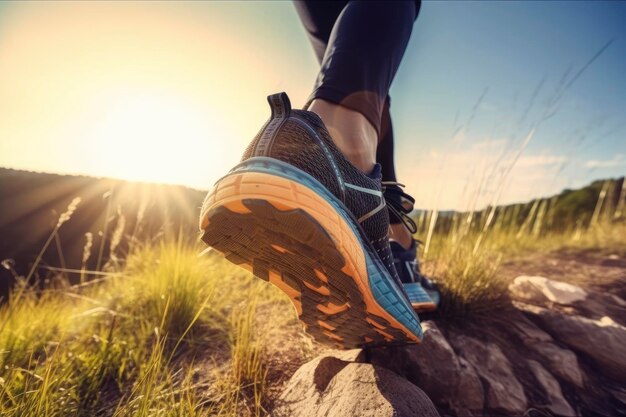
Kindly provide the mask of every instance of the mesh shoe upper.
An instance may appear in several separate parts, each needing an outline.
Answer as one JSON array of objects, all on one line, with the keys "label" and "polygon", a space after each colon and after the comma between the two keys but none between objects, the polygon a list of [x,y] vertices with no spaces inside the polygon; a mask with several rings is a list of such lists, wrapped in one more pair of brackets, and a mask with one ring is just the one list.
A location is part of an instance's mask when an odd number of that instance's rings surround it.
[{"label": "mesh shoe upper", "polygon": [[[324,124],[318,115],[312,112],[303,110],[291,110],[285,93],[280,93],[281,105],[287,109],[280,109],[281,120],[277,122],[274,114],[253,140],[244,153],[242,161],[255,156],[268,156],[290,164],[306,172],[315,178],[340,200],[354,214],[387,270],[399,286],[402,286],[395,269],[388,239],[389,217],[382,192],[381,179],[366,175],[347,160],[333,142]],[[268,129],[272,134],[268,141]],[[275,95],[268,98],[272,106],[272,99]]]}]

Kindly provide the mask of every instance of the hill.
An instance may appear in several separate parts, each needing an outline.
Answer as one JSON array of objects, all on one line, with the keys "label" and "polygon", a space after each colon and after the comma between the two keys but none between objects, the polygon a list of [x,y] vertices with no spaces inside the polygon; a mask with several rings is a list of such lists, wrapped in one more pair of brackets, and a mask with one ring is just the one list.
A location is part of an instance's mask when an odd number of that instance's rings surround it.
[{"label": "hill", "polygon": [[[74,269],[99,270],[105,263],[124,257],[133,241],[144,241],[152,239],[170,230],[179,230],[194,237],[197,232],[197,217],[205,192],[179,186],[161,185],[83,176],[48,174],[0,168],[0,253],[0,260],[10,259],[15,271],[20,275],[26,276],[32,264],[64,212],[72,219],[64,223],[47,249],[42,255],[41,265]],[[0,296],[6,294],[13,281],[13,274],[4,268],[0,268]],[[46,269],[35,271],[36,276],[44,279]]]},{"label": "hill", "polygon": [[[626,191],[624,177],[597,180],[579,189],[566,189],[555,195],[549,197],[535,199],[528,202],[496,206],[472,212],[446,211],[438,213],[434,232],[448,234],[463,219],[471,218],[470,228],[474,230],[481,230],[488,218],[490,223],[494,225],[506,223],[506,227],[513,228],[535,228],[537,233],[554,231],[565,232],[574,228],[586,229],[593,222],[604,216],[620,218],[626,216]],[[432,212],[428,210],[416,210],[414,216],[417,220],[420,234],[427,232],[431,219]]]},{"label": "hill", "polygon": [[[194,238],[197,232],[197,218],[205,192],[181,186],[153,184],[83,176],[48,174],[0,168],[0,235],[0,260],[10,260],[13,271],[0,267],[0,296],[6,295],[13,284],[15,274],[26,276],[63,213],[67,213],[72,220],[63,224],[41,255],[39,266],[33,273],[34,279],[45,280],[51,267],[73,270],[99,270],[104,266],[124,259],[132,243],[150,241],[172,231]],[[579,190],[565,190],[557,195],[520,204],[500,206],[470,213],[448,211],[438,213],[432,232],[438,235],[447,235],[463,224],[470,231],[484,228],[486,222],[510,229],[529,229],[539,234],[550,231],[565,231],[572,228],[587,228],[595,216],[626,216],[624,178],[595,181]],[[433,211],[418,210],[413,213],[418,225],[418,236],[425,239],[433,219]],[[68,278],[73,282],[80,278],[77,274],[70,274]]]}]

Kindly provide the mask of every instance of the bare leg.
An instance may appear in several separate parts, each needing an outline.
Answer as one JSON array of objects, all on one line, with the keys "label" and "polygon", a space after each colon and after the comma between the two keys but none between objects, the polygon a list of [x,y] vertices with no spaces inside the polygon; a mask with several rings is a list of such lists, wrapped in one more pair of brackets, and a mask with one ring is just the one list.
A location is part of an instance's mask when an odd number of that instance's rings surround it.
[{"label": "bare leg", "polygon": [[328,130],[333,140],[339,149],[352,164],[367,174],[371,172],[376,162],[376,152],[378,140],[378,136],[375,127],[360,113],[337,104],[321,99],[314,99],[307,110],[314,112],[321,118]]}]

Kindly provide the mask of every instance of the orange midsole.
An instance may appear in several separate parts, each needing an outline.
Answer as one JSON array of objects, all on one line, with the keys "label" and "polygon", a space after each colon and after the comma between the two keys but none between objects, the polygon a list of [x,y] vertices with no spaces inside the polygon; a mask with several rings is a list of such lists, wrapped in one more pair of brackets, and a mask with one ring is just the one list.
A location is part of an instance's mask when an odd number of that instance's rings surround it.
[{"label": "orange midsole", "polygon": [[[394,318],[377,303],[369,287],[365,256],[360,243],[349,225],[330,203],[320,196],[316,192],[301,184],[283,177],[264,173],[250,172],[232,174],[220,180],[207,197],[204,202],[200,225],[200,229],[206,229],[209,223],[207,214],[214,208],[223,206],[236,212],[245,213],[247,209],[240,201],[246,199],[259,199],[267,201],[275,207],[281,210],[301,209],[313,217],[329,234],[343,255],[346,263],[342,271],[353,278],[357,284],[365,302],[367,311],[371,314],[384,318],[390,325],[406,334],[408,339],[419,343],[420,339]],[[270,280],[289,295],[293,295],[294,290],[279,280]]]},{"label": "orange midsole", "polygon": [[424,302],[426,303],[411,303],[412,307],[416,310],[425,311],[433,311],[437,309],[437,307],[434,303],[430,302],[432,303]]}]

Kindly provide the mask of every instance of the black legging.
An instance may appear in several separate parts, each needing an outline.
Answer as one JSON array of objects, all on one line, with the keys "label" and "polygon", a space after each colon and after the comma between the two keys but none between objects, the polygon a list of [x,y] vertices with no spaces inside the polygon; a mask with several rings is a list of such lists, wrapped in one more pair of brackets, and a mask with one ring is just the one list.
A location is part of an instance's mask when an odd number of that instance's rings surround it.
[{"label": "black legging", "polygon": [[359,112],[364,115],[375,128],[378,134],[377,160],[382,166],[383,181],[396,181],[393,132],[389,109],[390,105],[389,88],[399,66],[420,8],[420,1],[294,1],[296,9],[310,39],[321,68],[308,103],[317,98],[335,103]]}]

